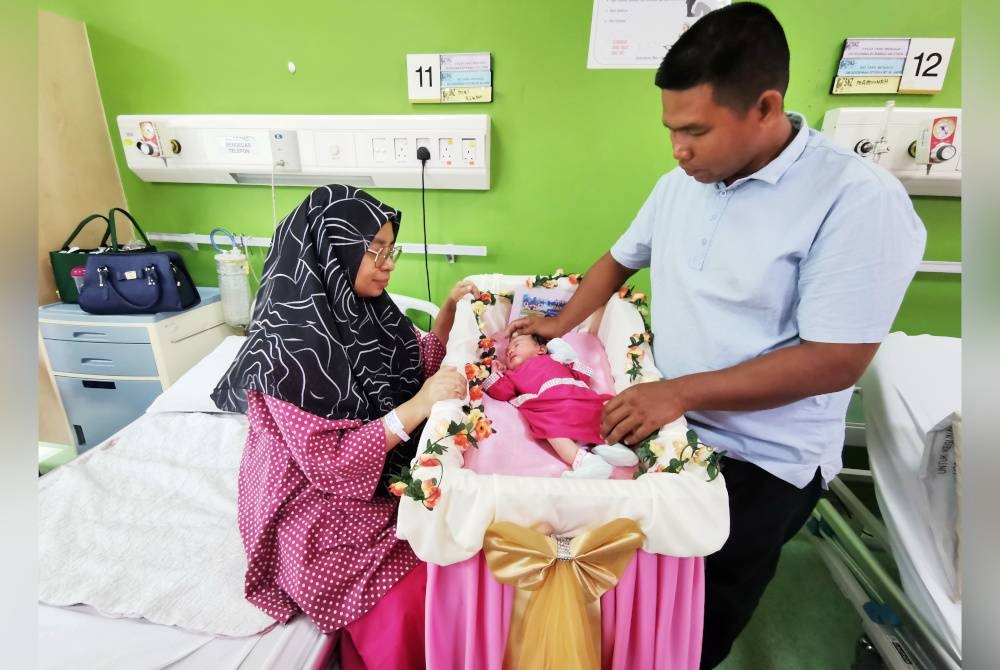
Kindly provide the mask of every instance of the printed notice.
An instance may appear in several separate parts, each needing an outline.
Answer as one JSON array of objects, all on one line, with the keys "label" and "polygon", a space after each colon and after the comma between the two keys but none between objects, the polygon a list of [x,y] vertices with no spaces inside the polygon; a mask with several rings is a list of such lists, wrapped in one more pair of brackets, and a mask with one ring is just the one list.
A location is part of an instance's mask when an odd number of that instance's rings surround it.
[{"label": "printed notice", "polygon": [[270,154],[269,140],[267,132],[253,131],[225,130],[209,131],[207,141],[205,145],[207,157],[210,161],[224,163],[251,164],[269,160]]},{"label": "printed notice", "polygon": [[845,41],[843,53],[843,58],[848,59],[871,58],[882,58],[905,59],[909,46],[910,38],[884,38],[878,39],[850,38]]},{"label": "printed notice", "polygon": [[658,67],[664,56],[680,35],[703,15],[730,4],[730,0],[594,0],[588,59],[588,69],[654,69]]}]

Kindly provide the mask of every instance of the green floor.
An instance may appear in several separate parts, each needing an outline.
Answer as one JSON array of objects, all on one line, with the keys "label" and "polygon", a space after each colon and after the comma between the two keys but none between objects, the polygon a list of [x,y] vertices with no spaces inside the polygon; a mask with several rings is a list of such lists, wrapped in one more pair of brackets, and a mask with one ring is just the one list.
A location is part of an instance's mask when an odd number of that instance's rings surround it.
[{"label": "green floor", "polygon": [[735,643],[730,656],[718,667],[722,670],[848,670],[853,662],[855,645],[862,629],[859,617],[832,580],[825,565],[802,531],[784,547],[777,572],[750,623]]}]

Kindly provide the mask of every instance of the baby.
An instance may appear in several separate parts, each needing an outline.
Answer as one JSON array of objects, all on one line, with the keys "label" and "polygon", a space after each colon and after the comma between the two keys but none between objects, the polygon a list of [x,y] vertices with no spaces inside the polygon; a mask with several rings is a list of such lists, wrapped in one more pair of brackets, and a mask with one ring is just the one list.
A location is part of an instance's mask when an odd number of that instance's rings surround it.
[{"label": "baby", "polygon": [[[563,477],[605,479],[612,475],[612,466],[632,466],[638,462],[635,453],[625,446],[604,444],[599,429],[603,404],[613,396],[596,392],[587,385],[593,372],[578,360],[575,351],[563,340],[556,338],[547,343],[536,335],[519,335],[515,333],[510,340],[506,353],[506,365],[496,360],[493,373],[484,381],[483,390],[493,398],[508,401],[520,410],[527,423],[533,438],[547,440],[561,459],[572,466],[572,470],[563,473]],[[583,445],[597,445],[590,451]]]}]

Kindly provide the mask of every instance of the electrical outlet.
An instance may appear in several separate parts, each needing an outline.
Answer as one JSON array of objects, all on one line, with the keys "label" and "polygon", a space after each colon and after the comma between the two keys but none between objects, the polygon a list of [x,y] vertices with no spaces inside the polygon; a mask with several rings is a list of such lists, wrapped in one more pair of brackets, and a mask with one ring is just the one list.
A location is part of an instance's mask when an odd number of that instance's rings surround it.
[{"label": "electrical outlet", "polygon": [[397,162],[406,162],[409,158],[409,154],[408,150],[409,142],[407,138],[394,138],[394,157]]},{"label": "electrical outlet", "polygon": [[373,138],[372,142],[373,158],[374,162],[386,162],[388,153],[388,141],[384,138]]},{"label": "electrical outlet", "polygon": [[477,144],[475,138],[464,138],[461,140],[462,160],[466,165],[473,166],[476,164],[477,156],[476,148]]},{"label": "electrical outlet", "polygon": [[421,146],[427,149],[432,158],[433,158],[432,145],[430,138],[416,138],[415,145],[418,150]]},{"label": "electrical outlet", "polygon": [[455,144],[453,138],[439,138],[439,159],[442,164],[448,166],[452,165],[455,159]]}]

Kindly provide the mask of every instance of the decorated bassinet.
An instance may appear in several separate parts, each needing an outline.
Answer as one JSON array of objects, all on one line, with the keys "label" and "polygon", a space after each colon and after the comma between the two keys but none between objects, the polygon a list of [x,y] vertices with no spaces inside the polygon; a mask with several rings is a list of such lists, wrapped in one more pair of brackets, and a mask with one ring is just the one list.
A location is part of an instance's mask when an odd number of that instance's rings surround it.
[{"label": "decorated bassinet", "polygon": [[[729,531],[728,497],[722,476],[718,476],[717,455],[699,443],[682,418],[666,426],[639,447],[640,474],[617,467],[613,480],[567,480],[557,476],[567,467],[546,447],[532,440],[516,411],[509,405],[483,396],[480,384],[488,373],[511,309],[510,295],[528,285],[574,290],[578,277],[559,272],[545,277],[482,275],[469,277],[483,294],[459,301],[444,363],[465,371],[470,382],[469,400],[438,402],[428,419],[412,469],[401,473],[393,487],[401,497],[397,532],[429,566],[426,605],[426,667],[485,670],[520,667],[570,667],[697,669],[702,637],[703,557],[721,548]],[[595,372],[592,387],[615,394],[631,385],[661,379],[652,361],[642,295],[625,288],[566,338]]]}]

